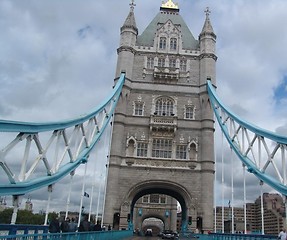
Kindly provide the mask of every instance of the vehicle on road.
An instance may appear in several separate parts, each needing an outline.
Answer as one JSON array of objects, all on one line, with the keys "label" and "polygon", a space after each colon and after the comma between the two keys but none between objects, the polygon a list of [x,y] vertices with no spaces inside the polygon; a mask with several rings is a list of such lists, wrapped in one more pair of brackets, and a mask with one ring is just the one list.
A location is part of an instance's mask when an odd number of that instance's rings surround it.
[{"label": "vehicle on road", "polygon": [[175,232],[171,230],[164,230],[162,233],[162,239],[178,239],[178,234]]},{"label": "vehicle on road", "polygon": [[152,236],[152,229],[146,229],[145,236]]}]

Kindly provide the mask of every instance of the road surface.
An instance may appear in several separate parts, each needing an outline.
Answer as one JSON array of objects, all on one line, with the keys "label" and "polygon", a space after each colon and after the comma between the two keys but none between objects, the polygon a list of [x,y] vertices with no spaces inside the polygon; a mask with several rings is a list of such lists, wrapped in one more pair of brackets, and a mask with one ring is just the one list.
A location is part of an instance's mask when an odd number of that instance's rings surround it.
[{"label": "road surface", "polygon": [[126,239],[129,240],[162,240],[161,237],[154,237],[146,236],[148,237],[142,236],[134,236],[131,238]]}]

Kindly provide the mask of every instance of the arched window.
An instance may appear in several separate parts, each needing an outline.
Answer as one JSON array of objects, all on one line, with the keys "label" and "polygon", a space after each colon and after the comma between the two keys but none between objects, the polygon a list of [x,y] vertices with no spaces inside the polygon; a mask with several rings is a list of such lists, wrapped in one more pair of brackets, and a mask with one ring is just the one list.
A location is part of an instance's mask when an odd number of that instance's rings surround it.
[{"label": "arched window", "polygon": [[158,67],[165,67],[165,59],[163,58],[159,58],[158,61]]},{"label": "arched window", "polygon": [[180,71],[181,71],[185,72],[187,69],[187,61],[185,60],[180,60]]},{"label": "arched window", "polygon": [[155,113],[160,116],[172,116],[174,115],[173,110],[174,112],[174,105],[173,101],[169,98],[161,98],[157,99],[155,107]]},{"label": "arched window", "polygon": [[147,68],[150,69],[154,68],[154,58],[150,57],[148,57],[147,60]]},{"label": "arched window", "polygon": [[133,115],[136,116],[143,116],[144,114],[144,103],[142,102],[134,102],[134,110]]},{"label": "arched window", "polygon": [[163,49],[161,50],[166,49],[166,38],[164,37],[160,37],[159,48],[159,49]]},{"label": "arched window", "polygon": [[193,105],[188,105],[186,106],[185,107],[185,114],[184,118],[186,119],[193,120],[195,119],[195,106]]},{"label": "arched window", "polygon": [[169,62],[169,67],[172,68],[176,68],[176,59],[170,59]]},{"label": "arched window", "polygon": [[177,39],[175,38],[171,38],[170,41],[170,50],[176,50],[177,48]]}]

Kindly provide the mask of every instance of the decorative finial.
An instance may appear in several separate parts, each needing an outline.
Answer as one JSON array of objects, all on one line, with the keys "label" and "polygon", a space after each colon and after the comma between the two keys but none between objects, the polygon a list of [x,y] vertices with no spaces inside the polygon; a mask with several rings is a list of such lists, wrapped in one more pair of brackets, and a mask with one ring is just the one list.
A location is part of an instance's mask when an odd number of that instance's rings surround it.
[{"label": "decorative finial", "polygon": [[131,1],[130,5],[129,3],[131,11],[135,11],[134,10],[135,5],[136,7],[135,0],[131,0]]},{"label": "decorative finial", "polygon": [[206,15],[206,17],[210,17],[209,16],[211,12],[209,9],[209,7],[206,7],[206,10],[204,11]]},{"label": "decorative finial", "polygon": [[168,0],[166,3],[163,1],[162,0],[162,4],[161,8],[176,9],[179,9],[178,4],[175,4],[172,0]]}]

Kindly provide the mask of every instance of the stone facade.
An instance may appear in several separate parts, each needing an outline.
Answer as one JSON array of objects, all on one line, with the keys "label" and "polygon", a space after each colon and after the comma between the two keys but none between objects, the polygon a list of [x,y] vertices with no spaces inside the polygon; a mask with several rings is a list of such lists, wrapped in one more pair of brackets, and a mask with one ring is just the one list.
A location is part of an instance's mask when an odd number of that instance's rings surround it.
[{"label": "stone facade", "polygon": [[[131,8],[124,24],[121,28],[121,34],[115,82],[119,77],[121,73],[125,72],[126,78],[122,93],[115,112],[109,164],[103,225],[111,225],[115,229],[129,228],[133,227],[134,206],[137,200],[147,194],[165,194],[171,196],[180,203],[182,210],[182,231],[188,228],[193,229],[197,227],[195,221],[190,227],[187,222],[190,215],[193,219],[202,218],[202,230],[208,231],[213,229],[213,196],[214,174],[214,120],[206,89],[206,82],[208,78],[216,85],[215,72],[216,58],[215,51],[216,36],[213,31],[209,17],[209,10],[206,11],[206,18],[198,40],[194,38],[181,16],[176,5],[163,4],[159,12],[142,34],[138,35],[134,13],[134,4]],[[176,229],[176,219],[170,229]]]}]

